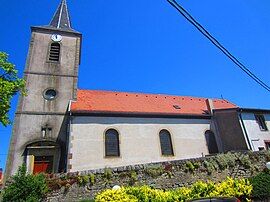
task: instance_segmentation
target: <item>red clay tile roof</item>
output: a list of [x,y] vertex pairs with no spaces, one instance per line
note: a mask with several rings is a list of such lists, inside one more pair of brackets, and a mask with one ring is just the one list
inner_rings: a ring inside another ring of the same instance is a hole
[[[188,97],[184,96],[178,96],[155,94],[132,93],[118,92],[105,91],[87,90],[78,90],[77,95],[77,101],[71,103],[71,112],[84,113],[122,113],[129,114],[127,113],[136,114],[165,114],[176,115],[208,115],[207,98]],[[225,100],[219,99],[212,99],[215,110],[216,109],[236,108],[236,105]]]

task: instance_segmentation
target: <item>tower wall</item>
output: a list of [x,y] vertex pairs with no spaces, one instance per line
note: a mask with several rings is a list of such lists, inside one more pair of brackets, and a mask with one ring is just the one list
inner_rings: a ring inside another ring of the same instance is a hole
[[[32,28],[31,40],[24,74],[26,81],[27,96],[20,97],[15,118],[6,168],[6,176],[14,175],[18,168],[23,163],[29,164],[29,156],[53,156],[52,171],[55,172],[66,171],[66,159],[67,153],[66,149],[67,135],[67,129],[68,121],[67,112],[69,101],[76,99],[78,69],[80,58],[81,34],[52,29],[40,28]],[[52,42],[51,37],[54,33],[61,34],[62,38],[60,45],[60,58],[59,62],[49,61],[49,56],[50,46]],[[45,100],[44,95],[45,89],[54,89],[57,93],[56,98],[52,100]]]

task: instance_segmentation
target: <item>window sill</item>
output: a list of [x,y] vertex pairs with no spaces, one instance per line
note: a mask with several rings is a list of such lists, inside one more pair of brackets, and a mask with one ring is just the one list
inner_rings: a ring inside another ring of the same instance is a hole
[[163,155],[160,157],[168,157],[171,158],[176,156],[174,155]]
[[60,61],[48,61],[50,60],[46,61],[46,63],[55,64],[60,64]]
[[104,156],[104,159],[120,159],[122,157],[120,156]]

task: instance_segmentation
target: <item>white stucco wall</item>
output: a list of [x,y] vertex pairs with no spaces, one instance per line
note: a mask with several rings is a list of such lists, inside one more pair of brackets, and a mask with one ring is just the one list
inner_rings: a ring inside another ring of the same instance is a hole
[[261,147],[265,148],[265,141],[270,141],[270,114],[263,114],[265,119],[268,130],[266,131],[260,130],[259,124],[257,122],[255,118],[254,113],[242,113],[242,117],[247,133],[249,140],[251,144],[253,152],[254,151],[258,151],[259,149],[259,147]]
[[[70,130],[70,146],[69,151],[72,155],[72,159],[69,160],[69,163],[72,167],[71,172],[108,167],[115,167],[135,164],[156,162],[197,157],[208,154],[208,150],[204,134],[206,130],[210,130],[210,124],[211,120],[195,119],[183,119],[161,118],[135,118],[127,117],[123,118],[115,117],[88,117],[73,117]],[[120,157],[105,157],[104,136],[105,131],[111,128],[116,129],[120,135]],[[159,131],[162,129],[167,129],[171,134],[174,153],[174,157],[166,157],[161,155],[159,136]]]

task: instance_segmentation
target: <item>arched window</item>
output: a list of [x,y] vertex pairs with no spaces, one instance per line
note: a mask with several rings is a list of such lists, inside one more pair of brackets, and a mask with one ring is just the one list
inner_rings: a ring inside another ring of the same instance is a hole
[[161,130],[159,134],[160,142],[161,147],[162,155],[174,155],[173,150],[171,138],[171,136],[169,132],[170,131],[165,130]]
[[49,57],[49,61],[51,61],[58,62],[60,58],[60,44],[58,43],[52,43],[50,46]]
[[209,153],[209,154],[213,154],[218,153],[218,149],[216,140],[215,135],[212,131],[208,130],[205,133],[205,137]]
[[108,156],[120,156],[119,143],[119,135],[117,131],[113,129],[110,129],[106,131],[105,136],[105,155]]

